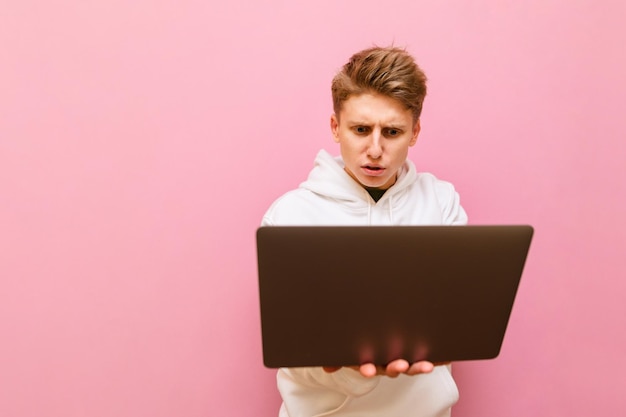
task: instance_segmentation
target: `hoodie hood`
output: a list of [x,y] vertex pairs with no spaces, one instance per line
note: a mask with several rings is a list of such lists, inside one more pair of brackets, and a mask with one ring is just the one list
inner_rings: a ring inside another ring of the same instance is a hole
[[459,197],[452,184],[438,179],[430,173],[418,173],[410,160],[405,161],[398,173],[396,183],[376,202],[372,199],[367,190],[351,177],[344,169],[343,160],[339,157],[334,157],[322,149],[316,156],[314,166],[307,179],[297,189],[289,191],[274,201],[263,217],[262,225],[409,225],[432,224],[467,224],[467,216],[459,202]]
[[393,222],[393,208],[401,199],[402,194],[407,192],[411,184],[415,181],[417,174],[412,162],[407,160],[398,172],[398,177],[395,184],[387,190],[378,202],[374,201],[364,187],[356,181],[344,170],[345,164],[340,156],[334,157],[324,150],[320,150],[316,157],[314,166],[307,179],[299,187],[328,198],[340,202],[342,206],[349,210],[358,211],[368,210],[368,220],[372,216],[371,210],[381,209],[388,212],[389,220]]
[[[320,195],[330,198],[352,205],[362,206],[370,201],[374,203],[366,189],[356,181],[344,170],[345,165],[340,156],[334,157],[324,150],[320,150],[315,159],[315,164],[306,181],[299,186]],[[387,191],[379,201],[379,203],[393,195],[399,193],[407,188],[411,183],[415,181],[416,172],[411,161],[407,160],[398,172],[398,177],[395,184],[387,190]]]

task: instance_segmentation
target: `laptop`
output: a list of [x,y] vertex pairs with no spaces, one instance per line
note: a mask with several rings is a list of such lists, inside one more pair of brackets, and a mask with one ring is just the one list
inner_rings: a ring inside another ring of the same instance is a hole
[[533,234],[532,225],[472,225],[468,226],[275,226],[258,228],[256,235],[263,357],[264,365],[269,368],[312,366],[351,366],[370,362],[381,366],[399,357],[412,362],[423,360],[436,362],[493,359],[499,355]]

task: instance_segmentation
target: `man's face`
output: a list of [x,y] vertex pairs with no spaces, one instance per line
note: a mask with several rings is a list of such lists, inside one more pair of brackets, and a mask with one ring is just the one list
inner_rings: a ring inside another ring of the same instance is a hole
[[345,164],[345,171],[363,186],[370,188],[387,189],[395,183],[398,171],[405,161],[408,155],[408,149],[416,143],[420,128],[419,120],[414,125],[412,112],[404,107],[400,102],[392,98],[377,94],[367,93],[351,97],[343,103],[339,116],[331,115],[331,129],[335,140],[340,146],[340,151]]

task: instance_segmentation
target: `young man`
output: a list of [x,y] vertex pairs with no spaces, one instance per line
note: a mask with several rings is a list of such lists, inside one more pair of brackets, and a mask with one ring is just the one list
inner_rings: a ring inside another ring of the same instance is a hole
[[[274,202],[263,218],[262,225],[389,225],[466,224],[467,217],[451,184],[426,173],[418,173],[411,161],[407,160],[409,148],[416,143],[420,129],[420,116],[426,91],[426,77],[410,55],[402,49],[376,47],[356,53],[335,77],[332,83],[334,112],[329,122],[335,142],[339,144],[341,157],[333,157],[323,150],[318,153],[314,167],[306,181],[297,189],[287,193]],[[283,399],[279,417],[349,416],[422,417],[441,417],[450,415],[450,408],[458,400],[458,392],[448,365],[436,365],[428,362],[409,363],[399,358],[383,367],[367,364],[354,368],[283,368],[278,371],[278,387]]]

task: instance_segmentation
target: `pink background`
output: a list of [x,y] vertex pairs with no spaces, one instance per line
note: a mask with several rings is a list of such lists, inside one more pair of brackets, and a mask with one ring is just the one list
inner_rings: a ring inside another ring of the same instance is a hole
[[455,370],[462,397],[453,415],[499,417],[621,415],[626,408],[625,259],[626,67],[625,3],[617,0],[465,1],[244,1],[145,0],[133,1],[6,1],[0,13],[0,411],[1,417],[274,416],[279,403],[273,373],[261,364],[254,233],[264,211],[275,198],[304,179],[319,148],[337,151],[329,133],[330,79],[351,53],[374,44],[407,46],[430,77],[420,140],[410,155],[421,168],[455,183],[473,223],[531,223],[537,230],[501,356],[497,360],[457,364]]

